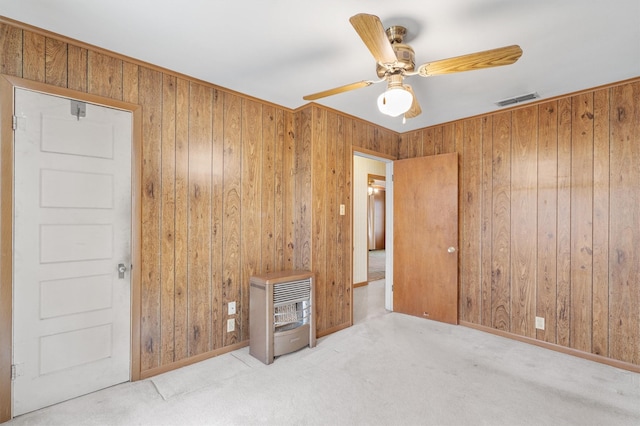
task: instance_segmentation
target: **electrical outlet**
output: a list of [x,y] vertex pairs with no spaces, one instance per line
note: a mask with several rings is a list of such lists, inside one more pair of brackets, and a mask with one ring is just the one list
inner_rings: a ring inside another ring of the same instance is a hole
[[536,315],[535,320],[535,328],[540,330],[544,330],[545,328],[545,319],[542,317],[537,317]]
[[228,315],[232,315],[236,314],[236,302],[234,301],[228,303]]
[[235,319],[228,319],[227,322],[227,332],[233,332],[235,329]]

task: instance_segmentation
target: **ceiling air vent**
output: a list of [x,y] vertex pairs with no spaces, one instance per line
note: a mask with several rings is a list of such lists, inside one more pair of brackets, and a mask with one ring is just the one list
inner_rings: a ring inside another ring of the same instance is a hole
[[527,101],[534,99],[539,98],[539,95],[535,92],[527,94],[507,99],[496,102],[496,105],[503,107]]

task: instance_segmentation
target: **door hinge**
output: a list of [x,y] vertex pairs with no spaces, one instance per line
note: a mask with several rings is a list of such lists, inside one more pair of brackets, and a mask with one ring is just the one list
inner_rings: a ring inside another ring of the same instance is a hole
[[18,377],[23,375],[23,367],[24,367],[23,363],[18,363],[20,364],[12,364],[11,367],[11,381],[15,381]]
[[14,115],[12,117],[12,130],[17,130],[17,117],[18,116]]

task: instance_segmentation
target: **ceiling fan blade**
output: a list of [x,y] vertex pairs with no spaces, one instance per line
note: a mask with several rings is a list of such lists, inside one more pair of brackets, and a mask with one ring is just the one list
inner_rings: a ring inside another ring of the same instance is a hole
[[363,14],[358,14],[350,17],[350,22],[358,34],[372,54],[376,61],[381,64],[392,64],[396,62],[397,58],[382,24],[379,18],[375,15]]
[[405,118],[412,118],[416,117],[422,113],[422,111],[416,96],[411,86],[407,85],[403,86],[412,94],[413,98],[412,104],[410,108],[404,115]]
[[517,45],[513,45],[460,56],[423,64],[418,69],[418,73],[424,77],[436,75],[460,72],[500,66],[513,64],[519,59],[522,54],[522,49]]
[[366,81],[362,81],[345,85],[313,94],[304,96],[303,99],[306,100],[316,100],[325,97],[364,87],[366,87],[374,83],[374,81],[364,80]]

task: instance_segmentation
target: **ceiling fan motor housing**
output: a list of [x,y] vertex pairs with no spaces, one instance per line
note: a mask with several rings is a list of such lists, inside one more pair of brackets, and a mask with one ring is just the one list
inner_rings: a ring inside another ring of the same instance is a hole
[[409,73],[415,69],[415,57],[414,50],[409,45],[397,43],[392,45],[397,57],[397,63],[393,67],[389,68],[379,64],[377,64],[376,70],[378,77],[383,78],[386,74],[395,72],[402,70]]
[[387,36],[395,53],[398,61],[391,67],[378,64],[376,70],[378,77],[382,78],[389,74],[394,74],[400,72],[412,72],[415,68],[415,57],[414,50],[408,45],[403,43],[403,39],[406,34],[406,29],[401,26],[391,26],[386,31]]

